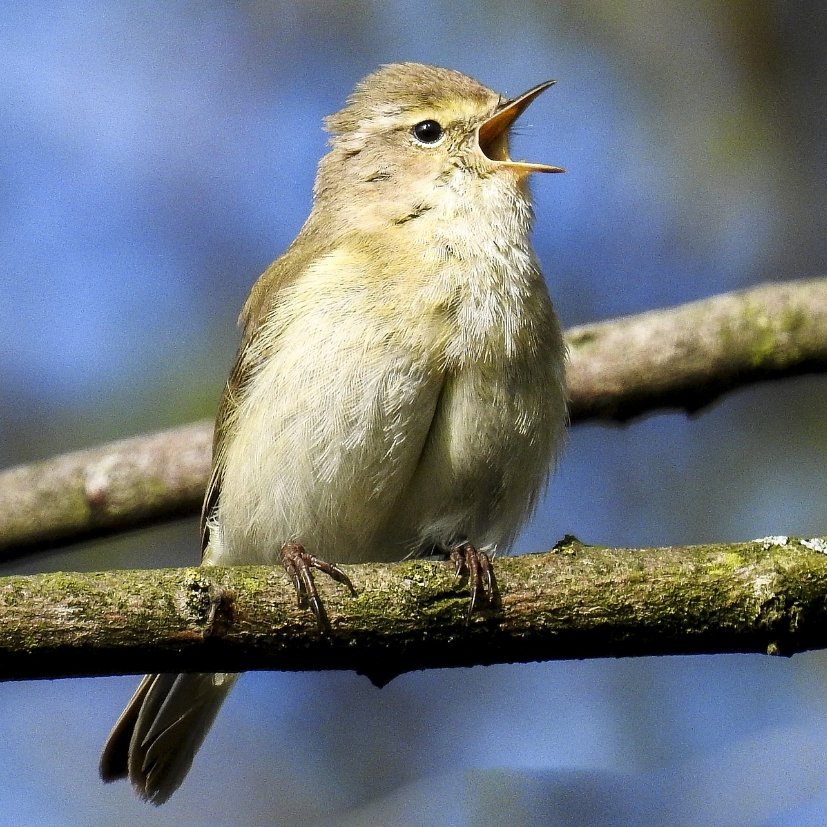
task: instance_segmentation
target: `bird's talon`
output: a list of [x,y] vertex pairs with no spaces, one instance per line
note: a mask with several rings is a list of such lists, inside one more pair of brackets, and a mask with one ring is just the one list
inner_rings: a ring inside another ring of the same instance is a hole
[[281,550],[281,563],[292,581],[297,597],[297,604],[300,609],[310,609],[314,616],[321,631],[330,631],[330,624],[326,611],[317,590],[311,570],[315,568],[331,576],[335,581],[345,585],[350,589],[352,595],[356,596],[356,591],[348,576],[338,567],[307,553],[300,543],[285,543]]
[[469,607],[466,617],[466,624],[470,623],[471,618],[477,606],[483,602],[492,605],[494,601],[495,591],[492,566],[490,559],[486,553],[478,550],[469,542],[464,542],[452,549],[449,556],[456,566],[455,578],[459,578],[464,570],[468,573],[470,593]]
[[328,617],[323,604],[319,597],[312,597],[309,602],[309,607],[315,617],[320,630],[323,631],[330,631],[330,625]]

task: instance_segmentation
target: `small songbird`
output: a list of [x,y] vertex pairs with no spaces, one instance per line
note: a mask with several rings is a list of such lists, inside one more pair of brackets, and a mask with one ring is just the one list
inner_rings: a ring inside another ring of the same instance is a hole
[[[244,335],[220,405],[214,436],[213,467],[202,515],[203,565],[282,563],[322,628],[328,622],[312,578],[314,568],[350,587],[344,571],[320,558],[346,563],[389,561],[442,552],[469,574],[472,611],[489,597],[491,554],[507,550],[538,498],[563,439],[565,422],[564,347],[558,322],[529,239],[533,215],[528,187],[530,172],[563,172],[559,167],[511,160],[508,148],[509,127],[551,81],[509,100],[459,72],[413,63],[386,65],[360,82],[342,110],[326,119],[331,149],[319,164],[311,213],[296,239],[256,282],[240,316]],[[105,782],[128,776],[140,796],[156,805],[165,801],[181,784],[236,674],[146,675],[112,731],[99,765]]]

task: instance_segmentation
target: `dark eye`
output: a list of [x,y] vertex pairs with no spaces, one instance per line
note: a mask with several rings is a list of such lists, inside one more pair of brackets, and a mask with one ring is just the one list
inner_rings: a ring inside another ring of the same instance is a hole
[[438,142],[443,135],[443,128],[439,123],[433,120],[426,120],[416,124],[412,129],[412,133],[415,139],[420,142],[426,144],[432,144]]

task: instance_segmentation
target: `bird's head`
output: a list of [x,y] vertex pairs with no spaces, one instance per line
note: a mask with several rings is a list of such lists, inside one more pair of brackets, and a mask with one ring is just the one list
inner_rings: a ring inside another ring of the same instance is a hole
[[342,109],[324,120],[330,134],[331,151],[321,162],[315,190],[317,198],[335,201],[343,211],[358,203],[368,221],[372,212],[378,217],[392,215],[397,204],[401,215],[410,215],[411,205],[419,205],[427,211],[439,197],[440,190],[460,192],[471,182],[495,176],[507,178],[508,186],[519,187],[531,172],[563,172],[560,167],[512,159],[509,154],[509,127],[538,95],[554,83],[548,80],[513,99],[506,99],[467,76],[455,71],[421,64],[405,63],[386,65],[360,82]]

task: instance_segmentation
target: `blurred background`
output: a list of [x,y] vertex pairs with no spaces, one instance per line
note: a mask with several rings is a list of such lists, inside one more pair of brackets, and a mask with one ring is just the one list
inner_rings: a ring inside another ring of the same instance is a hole
[[[238,340],[234,320],[255,277],[288,245],[308,212],[316,162],[326,149],[321,117],[338,109],[356,81],[382,63],[410,59],[457,68],[508,95],[551,77],[559,82],[521,121],[516,153],[568,168],[568,175],[536,179],[536,246],[565,326],[670,305],[768,281],[823,275],[825,262],[827,6],[778,0],[490,2],[188,2],[5,3],[0,29],[0,466],[212,416]],[[827,654],[814,653],[787,660],[737,656],[574,662],[429,672],[402,676],[380,691],[354,674],[247,674],[232,694],[182,789],[161,810],[139,803],[126,784],[103,787],[96,776],[99,747],[136,683],[135,677],[0,684],[0,809],[9,824],[80,825],[807,825],[827,823]],[[515,550],[544,550],[565,533],[612,545],[680,544],[826,532],[827,381],[821,376],[739,391],[698,416],[660,415],[628,425],[575,427],[547,498]],[[179,565],[199,559],[195,519],[3,565],[2,573]]]

